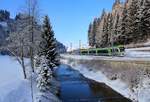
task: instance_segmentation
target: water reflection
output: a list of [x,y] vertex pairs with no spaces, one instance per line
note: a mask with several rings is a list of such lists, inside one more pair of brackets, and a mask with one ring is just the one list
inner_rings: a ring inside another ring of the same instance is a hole
[[103,83],[99,83],[92,80],[90,80],[86,78],[81,74],[78,71],[74,70],[70,67],[66,65],[61,65],[59,69],[56,70],[56,76],[58,81],[59,79],[61,86],[60,93],[60,97],[63,102],[131,102],[130,100],[125,98],[121,95],[113,90],[109,87]]

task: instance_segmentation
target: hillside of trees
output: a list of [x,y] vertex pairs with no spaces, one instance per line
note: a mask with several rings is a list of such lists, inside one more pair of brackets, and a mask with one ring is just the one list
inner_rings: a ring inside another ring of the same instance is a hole
[[114,4],[113,5],[111,13],[104,10],[103,11],[100,17],[94,19],[94,20],[89,26],[88,34],[89,46],[94,47],[108,47],[114,45],[124,45],[141,43],[146,42],[150,37],[150,1],[148,0],[127,0],[124,2],[120,2],[120,0],[116,0]]
[[[10,54],[8,50],[4,48],[9,47],[10,48],[10,50],[14,50],[15,53],[18,53],[19,52],[19,49],[17,49],[17,45],[20,46],[18,45],[19,43],[18,42],[22,38],[25,40],[25,42],[28,42],[29,39],[25,39],[30,37],[27,37],[29,35],[28,33],[29,33],[30,30],[29,29],[30,29],[30,27],[28,23],[29,23],[29,20],[32,18],[33,18],[28,16],[27,14],[23,14],[23,13],[18,13],[15,18],[10,18],[10,12],[5,10],[0,10],[0,41],[1,43],[0,43],[0,54]],[[36,43],[38,45],[39,39],[40,39],[40,33],[41,33],[41,30],[43,30],[41,29],[42,28],[41,25],[37,23],[37,21],[35,19],[33,23],[34,24],[34,28],[33,28],[35,33],[34,36],[36,36],[34,38]],[[66,52],[66,47],[63,44],[57,41],[57,50],[59,53],[63,53]],[[24,49],[25,50],[25,55],[24,56],[28,56],[29,55],[29,49],[26,48]],[[15,45],[12,45],[12,41],[11,40],[16,40],[16,44]],[[11,38],[13,38],[14,37],[14,39],[7,39],[10,38],[11,35]],[[20,36],[22,32],[22,36]],[[16,40],[17,38],[18,37],[18,40]],[[24,34],[25,32],[26,34]],[[19,36],[17,36],[18,34]],[[26,35],[25,37],[24,35]],[[23,30],[25,30],[23,31]],[[36,47],[36,45],[35,46]],[[20,34],[20,35],[19,35]],[[26,45],[27,45],[27,44]],[[38,50],[38,49],[37,50]]]

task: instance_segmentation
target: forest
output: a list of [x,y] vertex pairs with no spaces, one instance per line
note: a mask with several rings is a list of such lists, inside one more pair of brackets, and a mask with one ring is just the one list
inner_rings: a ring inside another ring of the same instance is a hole
[[100,17],[95,18],[93,22],[89,24],[88,35],[89,46],[94,47],[98,47],[96,48],[103,47],[107,47],[115,45],[124,45],[141,43],[146,42],[150,37],[150,11],[149,9],[150,5],[150,1],[148,0],[125,0],[125,2],[121,2],[120,0],[116,0],[114,4],[113,5],[112,10],[111,12],[107,12],[104,8],[103,10]]

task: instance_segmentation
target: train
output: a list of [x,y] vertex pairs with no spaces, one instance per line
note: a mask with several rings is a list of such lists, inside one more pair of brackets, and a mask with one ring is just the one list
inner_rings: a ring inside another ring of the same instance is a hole
[[84,49],[80,49],[80,55],[88,55],[103,56],[124,56],[125,52],[124,54],[125,50],[125,47],[121,45],[119,46],[117,46],[105,48],[94,48]]

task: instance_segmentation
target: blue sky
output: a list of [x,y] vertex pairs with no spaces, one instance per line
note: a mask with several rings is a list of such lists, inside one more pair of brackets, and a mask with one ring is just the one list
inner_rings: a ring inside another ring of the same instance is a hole
[[[40,12],[41,16],[45,16],[43,15],[48,14],[51,20],[52,26],[53,24],[53,29],[55,32],[55,37],[61,42],[68,46],[71,42],[73,45],[73,47],[77,47],[79,44],[79,40],[81,40],[82,44],[87,44],[87,35],[88,27],[90,23],[95,17],[99,17],[104,7],[107,11],[110,11],[112,7],[112,5],[115,0],[39,0],[39,4]],[[13,18],[16,14],[17,13],[21,11],[21,10],[25,5],[25,0],[0,0],[0,9],[5,9],[11,12],[11,15]]]

